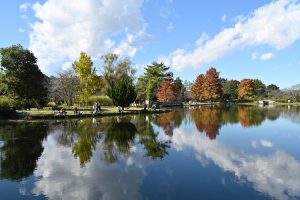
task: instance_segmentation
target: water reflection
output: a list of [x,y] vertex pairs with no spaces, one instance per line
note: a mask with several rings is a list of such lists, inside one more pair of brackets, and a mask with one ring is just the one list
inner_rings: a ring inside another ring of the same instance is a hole
[[[230,191],[236,191],[231,195],[223,196],[230,199],[244,195],[241,189],[249,187],[253,189],[249,194],[254,198],[267,199],[300,199],[300,164],[298,155],[299,149],[300,111],[298,107],[292,107],[288,110],[280,107],[268,108],[262,108],[247,106],[202,106],[198,108],[180,110],[176,110],[158,115],[145,115],[110,117],[65,121],[30,123],[11,123],[0,126],[0,171],[1,179],[24,182],[29,176],[40,177],[33,182],[32,187],[20,193],[30,195],[44,195],[50,199],[164,199],[168,196],[161,196],[167,189],[171,199],[181,199],[176,191],[188,189],[199,197],[207,197],[208,191],[198,190],[207,187],[208,183],[217,188],[221,187],[217,182],[230,185]],[[292,134],[271,135],[275,131],[265,124],[277,125],[282,130],[288,131],[288,127],[292,127]],[[186,177],[191,169],[194,160],[198,165],[190,178]],[[144,185],[159,187],[156,191],[158,196],[150,196],[154,193]],[[211,199],[224,198],[219,196],[217,192],[212,192]],[[271,132],[268,138],[263,132]],[[293,150],[287,150],[286,146],[292,146]],[[227,181],[222,180],[227,176],[231,177]],[[184,184],[191,184],[196,187],[190,187]],[[248,134],[240,134],[246,130]],[[204,182],[207,178],[211,182]],[[186,159],[192,157],[193,161]],[[213,167],[215,172],[210,172]],[[169,163],[168,168],[164,166]]]
[[42,141],[46,138],[47,134],[48,127],[43,125],[37,126],[33,124],[18,123],[18,124],[13,123],[4,127],[0,126],[0,133],[0,139],[2,142],[0,149],[0,154],[1,158],[0,164],[1,168],[0,173],[0,179],[7,179],[19,181],[22,179],[32,175],[36,167],[36,162],[42,153],[43,151]]
[[[179,151],[185,151],[186,149],[193,148],[196,153],[195,158],[200,161],[202,165],[206,166],[208,162],[212,162],[226,172],[230,172],[232,173],[241,180],[245,179],[245,180],[251,182],[257,191],[262,192],[275,199],[296,199],[300,198],[300,162],[282,150],[277,150],[273,153],[266,156],[255,154],[248,154],[242,151],[238,151],[216,140],[214,141],[210,141],[196,133],[191,134],[181,129],[175,131],[172,141],[175,147]],[[266,141],[261,141],[262,145],[272,146]]]

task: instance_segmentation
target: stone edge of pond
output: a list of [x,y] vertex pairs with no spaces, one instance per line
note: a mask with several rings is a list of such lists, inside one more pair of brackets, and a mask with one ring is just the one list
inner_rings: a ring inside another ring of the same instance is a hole
[[48,120],[59,119],[72,119],[89,118],[98,117],[115,116],[132,115],[149,114],[153,114],[166,113],[172,111],[169,109],[164,109],[160,110],[150,110],[152,111],[146,110],[147,111],[141,110],[132,111],[120,112],[115,112],[103,113],[91,114],[71,115],[56,115],[52,114],[38,115],[28,115],[24,117],[22,116],[17,116],[13,118],[1,119],[2,120],[45,120],[50,119]]

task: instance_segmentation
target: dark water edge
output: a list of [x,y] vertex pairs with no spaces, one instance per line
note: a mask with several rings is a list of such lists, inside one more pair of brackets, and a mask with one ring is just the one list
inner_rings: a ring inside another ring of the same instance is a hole
[[176,109],[171,112],[160,114],[117,116],[74,120],[52,120],[29,122],[0,122],[0,197],[6,199],[300,199],[300,107],[282,107],[224,106],[213,105],[209,106],[194,107],[190,109]]

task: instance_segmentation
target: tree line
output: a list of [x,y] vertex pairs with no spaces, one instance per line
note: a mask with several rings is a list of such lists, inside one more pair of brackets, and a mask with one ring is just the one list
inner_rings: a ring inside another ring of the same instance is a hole
[[[279,87],[273,84],[266,86],[261,80],[257,79],[229,80],[219,77],[219,72],[213,67],[207,70],[206,74],[200,74],[193,83],[186,81],[183,82],[179,77],[173,79],[173,74],[164,63],[155,61],[145,67],[145,73],[136,78],[135,73],[137,72],[128,58],[120,58],[117,54],[109,53],[98,59],[103,63],[99,71],[95,67],[92,59],[86,52],[80,52],[79,59],[72,62],[72,68],[56,75],[49,77],[42,73],[37,64],[37,59],[32,52],[24,48],[20,45],[13,45],[9,47],[1,48],[0,83],[0,105],[13,105],[19,108],[28,108],[35,107],[40,108],[52,102],[52,104],[64,103],[70,106],[75,104],[84,106],[88,105],[91,96],[96,95],[109,96],[105,99],[115,106],[119,106],[123,109],[134,102],[142,104],[145,102],[170,102],[179,101],[179,102],[192,100],[197,101],[229,101],[254,100],[267,97],[281,99],[293,97],[296,101],[300,101],[300,92],[288,93],[279,89]],[[5,100],[10,102],[5,104]]]

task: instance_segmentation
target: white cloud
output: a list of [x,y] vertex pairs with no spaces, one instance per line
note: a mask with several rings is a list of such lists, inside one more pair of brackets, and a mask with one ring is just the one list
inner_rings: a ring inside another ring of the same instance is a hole
[[169,32],[173,30],[175,28],[173,24],[174,23],[169,23],[167,27],[167,31]]
[[174,15],[175,9],[173,7],[173,0],[163,0],[165,1],[163,6],[160,9],[160,14],[161,18],[165,19],[169,18],[173,13]]
[[136,34],[135,35],[131,34],[127,34],[127,39],[120,42],[119,46],[114,49],[114,52],[121,55],[125,56],[134,57],[138,49],[144,46],[144,44],[154,39],[153,38],[153,37],[145,32],[143,29],[142,31],[140,31]]
[[[246,153],[238,149],[234,149],[224,144],[217,140],[212,141],[208,138],[201,135],[197,132],[192,133],[179,128],[174,130],[174,134],[172,138],[172,145],[179,151],[184,151],[187,149],[193,148],[196,153],[195,158],[199,160],[204,167],[208,160],[218,166],[226,172],[231,172],[240,180],[246,180],[253,184],[254,189],[258,191],[266,194],[275,199],[279,199],[286,200],[292,197],[300,197],[300,162],[285,152],[278,150],[268,155],[261,155]],[[262,140],[261,139],[260,144],[270,147],[272,143],[270,141]]]
[[261,55],[261,60],[269,60],[273,58],[274,56],[274,54],[270,53],[265,53]]
[[222,22],[225,22],[227,18],[227,15],[223,15],[222,18]]
[[262,147],[271,148],[273,147],[273,143],[271,141],[262,139],[263,140],[257,141],[255,140],[251,142],[252,147],[256,149],[257,147],[258,149],[259,145]]
[[65,62],[64,64],[63,62],[62,68],[65,72],[66,71],[72,68],[72,63],[70,62]]
[[265,147],[269,148],[273,147],[273,143],[271,141],[265,140],[261,140],[260,142],[263,147]]
[[24,29],[20,28],[17,30],[21,33],[24,33],[26,31]]
[[143,152],[134,152],[125,160],[121,160],[128,165],[116,164],[107,164],[105,160],[100,159],[103,155],[103,142],[98,143],[91,159],[84,167],[80,167],[80,163],[78,159],[75,159],[72,150],[69,146],[64,146],[57,143],[57,138],[61,137],[61,131],[54,130],[43,143],[44,151],[37,163],[37,167],[34,174],[38,179],[35,183],[32,193],[35,195],[43,195],[50,199],[134,199],[141,199],[140,189],[144,176],[145,176],[144,167],[150,160],[144,156]]
[[22,12],[27,12],[29,7],[32,5],[29,3],[23,3],[25,4],[21,4],[19,7],[19,11]]
[[274,56],[274,54],[269,52],[270,53],[266,53],[260,54],[256,52],[254,52],[251,57],[253,60],[257,60],[257,59],[265,61],[265,60],[269,60],[273,58]]
[[300,38],[300,4],[293,0],[277,0],[257,9],[246,17],[242,16],[236,19],[236,23],[233,27],[224,29],[213,38],[200,46],[196,47],[191,53],[183,49],[177,49],[169,56],[173,66],[176,70],[182,70],[188,67],[200,67],[204,64],[211,64],[216,60],[221,58],[237,50],[247,47],[255,47],[263,45],[267,45],[276,49],[279,50],[283,49],[292,44]]
[[199,39],[195,42],[196,46],[202,46],[208,39],[209,41],[209,35],[206,33],[202,33]]
[[[130,56],[134,55],[151,36],[145,32],[146,24],[142,16],[141,11],[143,0],[86,0],[85,1],[77,0],[72,1],[72,5],[68,0],[48,0],[43,4],[37,3],[33,5],[33,9],[38,20],[32,26],[32,31],[30,34],[30,44],[29,48],[34,52],[38,59],[38,64],[45,73],[52,73],[61,70],[63,63],[71,61],[78,58],[80,51],[84,51],[93,57],[99,58],[104,53],[108,51],[113,51],[115,47],[117,52],[123,53]],[[123,32],[127,35],[127,39],[122,41],[118,44],[110,38],[112,37],[121,36]],[[129,41],[129,35],[132,35],[132,41]]]

